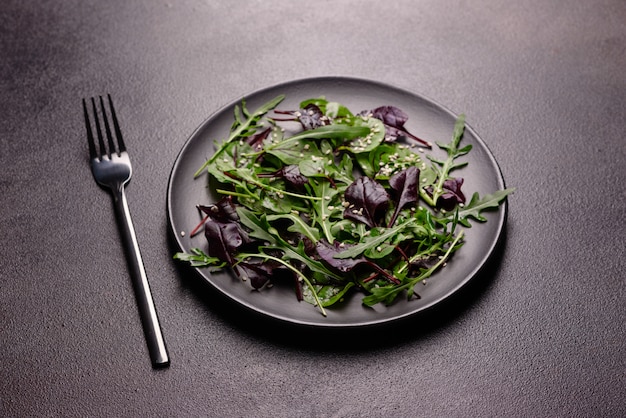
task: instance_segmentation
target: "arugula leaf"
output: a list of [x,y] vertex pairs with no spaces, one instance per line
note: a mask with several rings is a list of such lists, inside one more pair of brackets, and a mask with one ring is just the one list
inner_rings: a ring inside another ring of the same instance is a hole
[[440,196],[444,193],[443,187],[445,181],[449,179],[450,172],[455,169],[462,167],[468,162],[456,163],[455,160],[471,151],[472,147],[470,144],[462,148],[458,148],[464,132],[465,126],[465,115],[461,114],[456,120],[453,133],[453,138],[449,144],[436,143],[439,147],[447,152],[447,158],[444,162],[431,156],[428,157],[434,164],[432,168],[437,172],[438,178],[436,183],[432,185],[432,197],[425,190],[424,184],[420,191],[421,197],[433,207],[436,207]]
[[189,262],[192,267],[215,267],[219,268],[223,267],[228,264],[216,257],[212,257],[207,254],[202,250],[198,248],[191,248],[189,253],[179,252],[175,253],[173,257],[174,259]]
[[369,235],[364,241],[350,248],[336,254],[334,257],[340,259],[357,257],[365,251],[369,249],[375,248],[382,244],[386,241],[390,239],[399,232],[411,225],[415,220],[410,219],[392,228],[385,229],[380,235],[373,236]]
[[[481,198],[478,193],[474,193],[471,198],[469,203],[458,209],[458,222],[462,225],[469,228],[471,224],[468,219],[472,218],[480,222],[486,222],[487,220],[482,214],[483,211],[497,209],[506,197],[515,191],[515,188],[506,188],[508,189],[496,191],[492,194],[485,195]],[[449,221],[451,217],[447,216],[446,220]]]
[[401,286],[393,286],[375,287],[370,290],[371,294],[363,298],[362,303],[367,306],[372,306],[381,302],[387,305],[391,304],[402,291],[407,290],[409,297],[412,296],[414,287],[417,283],[421,282],[429,277],[443,265],[454,251],[459,248],[455,245],[463,238],[463,232],[461,231],[438,262],[433,266],[422,271],[421,274],[416,277],[406,281]]
[[[341,301],[349,290],[355,286],[355,282],[347,282],[340,285],[323,285],[319,284],[313,285],[314,290],[318,297],[318,299],[323,307],[329,307]],[[313,293],[308,289],[303,292],[304,300],[312,304],[316,303]]]
[[318,224],[322,231],[324,236],[328,242],[333,243],[334,238],[331,232],[332,223],[331,218],[338,204],[336,197],[338,193],[338,190],[332,187],[331,183],[327,180],[323,179],[311,179],[310,184],[313,191],[318,199],[312,202],[313,214],[313,219],[314,223]]
[[303,220],[301,216],[291,213],[287,214],[268,215],[266,218],[269,222],[274,221],[280,219],[285,219],[291,222],[291,226],[287,227],[287,231],[291,232],[298,233],[312,241],[314,244],[318,242],[320,238],[319,230],[315,228],[310,226]]
[[236,121],[233,125],[232,130],[229,136],[206,162],[198,169],[194,175],[195,178],[200,175],[205,168],[216,160],[232,141],[239,138],[249,136],[256,132],[260,120],[266,113],[275,108],[278,104],[284,100],[285,96],[284,95],[280,95],[261,106],[251,114],[247,110],[245,106],[245,101],[242,101],[243,114],[248,118],[244,120],[241,115],[239,106],[235,106],[235,117]]

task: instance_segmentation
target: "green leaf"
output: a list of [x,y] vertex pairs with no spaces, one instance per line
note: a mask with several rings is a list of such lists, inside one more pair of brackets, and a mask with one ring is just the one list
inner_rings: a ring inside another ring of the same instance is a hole
[[177,252],[173,257],[174,259],[182,261],[189,262],[191,266],[196,267],[210,267],[210,266],[219,268],[223,267],[227,264],[218,258],[207,255],[204,251],[198,248],[190,248],[191,253]]
[[270,230],[271,226],[264,215],[258,216],[250,210],[244,207],[238,206],[236,210],[242,224],[250,230],[249,236],[268,242],[268,243],[276,245],[277,241],[275,236],[268,232]]
[[[313,288],[316,292],[319,300],[323,307],[328,307],[340,302],[348,291],[355,286],[354,282],[350,281],[340,285],[330,285],[314,284]],[[315,305],[316,301],[312,294],[311,289],[305,288],[303,291],[304,300]]]
[[352,126],[341,124],[334,124],[330,125],[326,125],[310,130],[306,130],[285,139],[278,145],[272,145],[267,147],[268,152],[278,146],[282,147],[287,144],[305,139],[342,139],[349,140],[367,135],[371,129],[367,126]]
[[335,258],[343,259],[348,258],[355,258],[362,254],[365,251],[371,249],[375,249],[386,241],[392,239],[394,235],[395,235],[412,224],[414,220],[410,219],[402,223],[398,224],[392,228],[384,228],[385,231],[376,236],[369,236],[364,238],[364,241],[350,248],[335,255]]
[[428,278],[442,266],[448,260],[452,253],[460,247],[462,238],[464,235],[462,230],[450,245],[444,254],[435,265],[427,269],[423,269],[417,277],[404,280],[403,285],[391,285],[380,287],[374,287],[369,289],[371,294],[363,298],[362,303],[367,306],[372,306],[381,302],[387,305],[391,304],[402,291],[407,290],[408,292],[407,296],[411,297],[413,293],[413,287],[418,283]]
[[332,244],[334,241],[334,237],[331,231],[332,225],[331,217],[335,211],[337,211],[339,207],[339,202],[334,198],[338,195],[338,190],[332,187],[331,183],[327,180],[323,179],[311,179],[309,183],[315,194],[319,199],[312,202],[313,212],[313,221],[318,224],[328,242]]
[[297,165],[304,161],[311,161],[326,160],[319,149],[316,144],[310,141],[300,140],[295,141],[286,141],[280,142],[273,146],[267,148],[267,153],[273,155],[281,160],[285,165]]
[[399,293],[403,291],[406,288],[404,287],[393,285],[387,285],[389,286],[378,287],[374,287],[370,289],[371,295],[366,296],[362,299],[362,303],[367,306],[373,306],[379,303],[384,303],[385,305],[389,305],[395,300]]
[[355,154],[366,153],[371,151],[379,146],[383,142],[385,134],[384,124],[380,120],[369,117],[357,117],[352,120],[352,126],[356,128],[362,127],[367,129],[365,133],[353,138],[345,138],[348,139],[353,139],[343,147]]
[[470,202],[463,207],[458,209],[459,223],[466,227],[472,227],[468,219],[472,218],[480,222],[486,222],[487,220],[482,214],[483,211],[497,209],[502,201],[516,189],[512,188],[508,188],[508,189],[496,191],[495,193],[486,195],[481,199],[476,191],[472,196]]
[[[447,152],[447,157],[445,161],[440,160],[430,156],[428,157],[433,164],[432,168],[437,174],[437,179],[430,184],[427,183],[421,184],[420,195],[431,207],[435,207],[439,198],[443,193],[443,185],[446,180],[450,178],[450,172],[468,164],[466,162],[456,163],[456,159],[468,153],[471,149],[471,144],[460,149],[458,148],[464,132],[465,126],[465,114],[460,114],[455,123],[452,140],[447,144],[436,143],[439,147]],[[427,194],[423,189],[429,187],[433,187],[432,197]],[[438,169],[436,165],[442,166]]]
[[365,250],[364,255],[369,259],[381,259],[387,256],[393,252],[396,246],[388,243],[383,243],[375,248],[369,248]]
[[318,243],[320,236],[319,230],[310,226],[298,215],[290,213],[288,214],[267,215],[267,220],[270,222],[280,219],[285,219],[291,221],[291,226],[287,227],[287,231],[301,234],[305,236],[310,239],[314,243]]
[[245,101],[242,99],[242,107],[247,118],[245,121],[239,113],[239,107],[235,106],[235,111],[236,123],[229,136],[206,162],[198,169],[194,175],[195,178],[202,173],[207,166],[217,159],[226,148],[228,144],[242,136],[249,136],[250,134],[249,128],[255,128],[260,119],[268,112],[276,107],[279,103],[283,101],[285,97],[284,95],[279,95],[258,108],[256,111],[250,114],[245,107]]
[[316,105],[322,112],[326,116],[332,119],[341,118],[352,117],[353,115],[347,107],[337,102],[330,102],[323,97],[318,98],[310,99],[301,102],[299,106],[302,110],[303,109],[310,104]]

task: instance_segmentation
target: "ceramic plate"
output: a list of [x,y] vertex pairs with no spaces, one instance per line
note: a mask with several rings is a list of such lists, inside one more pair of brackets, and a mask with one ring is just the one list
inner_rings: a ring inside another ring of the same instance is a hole
[[[436,273],[425,285],[415,287],[421,298],[408,301],[400,296],[392,306],[365,307],[361,303],[362,294],[354,294],[339,307],[327,308],[328,317],[322,316],[317,308],[305,302],[298,302],[292,288],[276,286],[258,291],[253,290],[249,283],[241,281],[228,271],[213,274],[207,269],[196,269],[199,276],[241,306],[263,315],[291,323],[319,327],[359,327],[384,324],[406,318],[434,306],[454,294],[477,275],[493,253],[503,230],[506,218],[506,203],[497,210],[485,213],[488,223],[475,223],[466,232],[466,244],[455,253],[445,268]],[[330,100],[342,103],[355,113],[384,105],[393,105],[402,109],[410,116],[404,128],[413,134],[433,142],[449,143],[457,116],[442,106],[420,95],[378,82],[352,78],[326,77],[291,81],[245,95],[248,109],[253,110],[281,93],[287,96],[278,108],[290,110],[297,109],[301,100],[323,96]],[[211,194],[207,186],[206,173],[194,180],[194,172],[213,154],[215,141],[226,137],[233,122],[234,107],[242,102],[239,98],[205,120],[185,143],[173,166],[167,192],[167,206],[170,227],[181,250],[187,252],[194,247],[206,248],[208,244],[202,233],[190,238],[189,233],[200,220],[197,204],[212,204],[219,198]],[[473,144],[473,150],[464,158],[469,164],[454,174],[465,179],[463,190],[468,199],[475,191],[482,196],[504,188],[504,181],[496,161],[484,142],[468,125],[461,144]],[[432,150],[435,155],[443,155],[437,150]]]

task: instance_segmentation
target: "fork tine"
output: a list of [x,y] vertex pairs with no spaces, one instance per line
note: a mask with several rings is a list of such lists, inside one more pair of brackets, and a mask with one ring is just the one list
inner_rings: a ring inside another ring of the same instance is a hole
[[126,147],[124,143],[123,138],[121,131],[115,111],[112,99],[110,94],[107,94],[110,107],[113,124],[115,132],[118,142],[118,146],[119,152],[126,152]]
[[109,157],[111,157],[113,153],[119,154],[116,149],[109,124],[107,112],[104,103],[102,96],[99,96],[100,105],[102,113],[104,124],[106,136],[108,141]]
[[86,101],[83,97],[82,101],[84,113],[86,127],[90,154],[90,159],[98,158],[97,152],[96,150],[94,138],[88,113]]
[[99,120],[96,104],[95,100],[92,96],[91,100],[93,109],[97,136],[100,149],[100,153],[99,156],[101,159],[103,155],[107,153]]

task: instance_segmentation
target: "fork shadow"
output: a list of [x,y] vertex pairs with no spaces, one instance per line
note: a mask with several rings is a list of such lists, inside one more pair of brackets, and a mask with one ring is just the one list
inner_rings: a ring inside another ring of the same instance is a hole
[[[289,323],[265,316],[245,308],[225,296],[203,280],[195,270],[186,264],[173,261],[182,286],[197,298],[200,302],[232,327],[264,343],[302,351],[329,352],[337,353],[366,351],[374,349],[385,349],[410,343],[428,336],[448,327],[470,310],[487,292],[495,277],[506,249],[507,228],[506,224],[490,258],[474,278],[452,295],[429,309],[396,321],[363,327],[316,327]],[[174,238],[170,237],[169,242],[172,251],[177,250]]]

